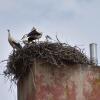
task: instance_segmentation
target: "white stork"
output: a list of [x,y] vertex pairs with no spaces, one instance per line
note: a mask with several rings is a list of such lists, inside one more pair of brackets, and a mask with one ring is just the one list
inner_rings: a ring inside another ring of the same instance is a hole
[[15,50],[20,49],[22,48],[22,47],[19,42],[18,42],[11,37],[10,30],[8,30],[8,40],[10,44],[13,48],[14,50],[17,49]]
[[26,38],[28,38],[28,43],[32,42],[34,39],[36,42],[37,38],[39,43],[39,39],[42,37],[42,33],[38,32],[37,31],[34,27],[33,27],[30,33],[24,35],[21,40],[22,40],[25,45],[27,42],[25,39]]
[[28,41],[29,43],[33,41],[34,40],[38,39],[38,41],[39,43],[39,39],[42,37],[42,33],[38,32],[37,31],[34,27],[33,27],[31,31],[27,36],[28,37]]

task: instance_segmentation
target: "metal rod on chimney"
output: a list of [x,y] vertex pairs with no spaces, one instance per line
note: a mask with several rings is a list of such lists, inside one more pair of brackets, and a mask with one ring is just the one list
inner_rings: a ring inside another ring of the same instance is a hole
[[91,43],[90,46],[90,60],[92,64],[97,65],[98,64],[97,53],[97,44],[95,43]]

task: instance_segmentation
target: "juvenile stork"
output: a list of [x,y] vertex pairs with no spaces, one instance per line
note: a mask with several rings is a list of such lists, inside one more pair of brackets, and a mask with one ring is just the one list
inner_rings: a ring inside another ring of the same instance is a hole
[[37,38],[39,43],[39,39],[42,37],[42,33],[38,32],[37,31],[34,27],[33,27],[31,31],[27,36],[28,37],[28,41],[29,43],[33,41],[33,40],[37,40]]
[[6,30],[8,31],[8,40],[10,44],[13,48],[15,50],[16,49],[17,50],[22,48],[22,47],[19,42],[18,42],[11,37],[10,30]]

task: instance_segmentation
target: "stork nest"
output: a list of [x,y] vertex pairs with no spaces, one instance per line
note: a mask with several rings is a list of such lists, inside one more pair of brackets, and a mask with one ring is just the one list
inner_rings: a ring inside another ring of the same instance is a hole
[[61,43],[57,42],[56,43],[46,42],[42,42],[40,43],[33,43],[26,45],[21,49],[16,51],[13,51],[12,55],[11,53],[10,55],[7,63],[6,70],[4,72],[6,76],[13,76],[13,79],[17,80],[22,76],[23,76],[27,73],[34,62],[34,59],[44,61],[46,63],[50,63],[48,64],[54,65],[58,67],[59,66],[63,66],[67,64],[90,64],[89,60],[86,56],[81,50],[82,49],[78,49],[75,47],[73,47],[65,43]]

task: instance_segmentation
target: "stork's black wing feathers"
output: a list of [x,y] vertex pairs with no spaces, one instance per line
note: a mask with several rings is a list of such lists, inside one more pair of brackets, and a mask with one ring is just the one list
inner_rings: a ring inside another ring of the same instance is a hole
[[27,36],[29,37],[35,35],[41,35],[41,33],[40,33],[35,30],[31,31]]
[[11,42],[16,45],[19,49],[22,49],[22,45],[21,47],[20,43],[17,43],[13,41]]
[[26,36],[29,37],[33,35],[33,32],[31,32]]

